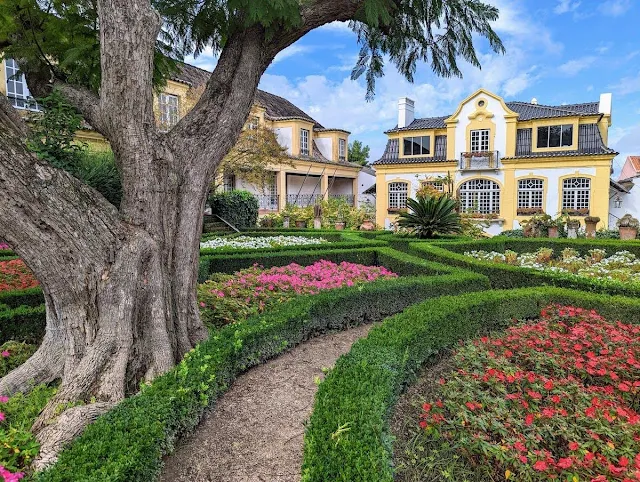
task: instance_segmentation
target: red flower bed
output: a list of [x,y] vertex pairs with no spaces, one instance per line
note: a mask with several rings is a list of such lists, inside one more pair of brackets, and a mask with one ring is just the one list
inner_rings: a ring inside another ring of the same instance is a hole
[[38,286],[38,282],[29,268],[25,265],[23,261],[18,259],[7,261],[0,261],[0,291],[6,291],[26,289]]
[[556,480],[573,482],[640,481],[640,327],[606,320],[595,312],[572,307],[552,306],[542,311],[540,319],[533,323],[521,323],[510,328],[501,336],[485,337],[463,346],[454,357],[456,370],[449,380],[440,380],[442,399],[424,405],[420,425],[434,437],[442,437],[474,463],[494,465],[497,479],[524,481]]

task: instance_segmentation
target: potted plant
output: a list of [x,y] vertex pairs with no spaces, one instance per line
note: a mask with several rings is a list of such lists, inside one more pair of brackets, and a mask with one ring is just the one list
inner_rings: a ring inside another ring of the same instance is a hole
[[580,227],[580,221],[571,219],[568,218],[566,222],[567,228],[567,237],[571,239],[576,239],[577,237],[578,230]]
[[544,212],[542,208],[518,208],[517,211],[517,215],[523,215],[521,216],[532,215],[541,214]]
[[586,237],[589,238],[595,238],[596,236],[596,227],[598,222],[600,222],[600,218],[596,216],[586,216],[585,219]]
[[560,227],[564,224],[564,220],[560,218],[558,218],[558,219],[550,221],[547,228],[548,230],[548,237],[551,238],[559,238],[559,233]]
[[346,223],[345,223],[342,215],[340,214],[338,214],[338,215],[335,222],[335,229],[338,230],[344,230],[346,225]]
[[636,239],[638,233],[638,229],[640,225],[640,221],[629,214],[625,214],[622,218],[617,221],[617,226],[619,230],[621,240],[631,240]]

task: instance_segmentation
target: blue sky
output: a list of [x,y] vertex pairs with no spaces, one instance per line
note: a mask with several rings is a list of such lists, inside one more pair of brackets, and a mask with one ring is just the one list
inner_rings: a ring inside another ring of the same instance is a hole
[[[358,49],[354,35],[345,24],[330,24],[309,34],[279,54],[262,79],[260,88],[285,97],[310,114],[326,127],[343,128],[352,132],[351,140],[358,139],[371,147],[371,161],[382,155],[386,139],[383,131],[396,125],[398,97],[408,96],[416,100],[416,116],[424,117],[450,114],[462,99],[480,87],[486,88],[509,100],[530,101],[534,96],[542,104],[555,104],[597,101],[602,92],[613,92],[613,124],[610,130],[610,146],[622,153],[615,160],[618,169],[628,154],[640,155],[640,30],[637,25],[640,14],[640,0],[486,0],[500,9],[501,16],[494,26],[506,45],[506,55],[493,54],[484,42],[477,43],[482,65],[481,71],[465,63],[463,79],[443,79],[435,76],[426,64],[419,66],[414,84],[408,84],[392,65],[387,66],[384,77],[378,81],[375,100],[366,102],[364,81],[350,81],[350,72],[357,57]],[[215,65],[214,56],[206,52],[197,58],[187,60],[210,71]]]

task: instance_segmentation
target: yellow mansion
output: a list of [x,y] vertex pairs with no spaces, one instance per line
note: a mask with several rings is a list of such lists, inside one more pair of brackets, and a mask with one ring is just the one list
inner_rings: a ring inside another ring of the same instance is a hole
[[[266,127],[274,131],[280,144],[286,149],[293,162],[288,165],[274,165],[269,167],[273,170],[273,179],[264,186],[257,187],[232,174],[224,175],[224,189],[245,189],[254,193],[258,199],[263,213],[282,210],[288,203],[302,206],[313,205],[317,200],[339,197],[353,205],[366,196],[362,193],[375,182],[372,172],[348,161],[349,132],[342,129],[326,128],[306,113],[284,98],[258,90],[247,124],[248,129],[258,125]],[[155,107],[159,126],[166,130],[170,129],[194,106],[202,92],[211,73],[187,64],[180,64],[178,70],[155,97]],[[30,96],[24,77],[19,71],[18,65],[11,59],[5,59],[0,65],[0,93],[6,95],[17,109],[26,111],[40,108]],[[77,133],[77,139],[88,144],[93,149],[108,149],[108,143],[102,136],[88,128]]]
[[463,211],[483,219],[490,234],[519,227],[521,221],[538,212],[555,216],[563,212],[580,219],[590,215],[601,218],[600,227],[607,227],[609,215],[610,174],[613,159],[617,153],[607,147],[609,128],[611,124],[611,94],[601,94],[599,102],[554,106],[541,105],[534,99],[530,102],[507,102],[491,92],[481,89],[462,101],[452,115],[429,118],[414,118],[414,101],[407,98],[400,99],[397,126],[387,131],[388,141],[384,155],[375,162],[377,224],[388,229],[393,227],[399,210],[404,209],[406,201],[425,183],[438,190],[454,189]]

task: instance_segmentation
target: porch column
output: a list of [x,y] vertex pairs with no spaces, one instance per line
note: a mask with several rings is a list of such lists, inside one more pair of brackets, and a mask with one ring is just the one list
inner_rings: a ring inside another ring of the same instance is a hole
[[320,187],[321,189],[321,194],[324,201],[328,200],[329,196],[328,190],[329,184],[329,178],[328,174],[322,174],[321,179]]
[[281,211],[285,208],[287,202],[286,171],[282,170],[277,172],[276,177],[276,189],[278,197],[278,210]]
[[352,179],[352,193],[354,201],[353,206],[357,208],[359,202],[358,198],[359,186],[358,177]]

